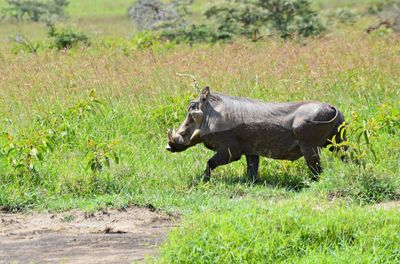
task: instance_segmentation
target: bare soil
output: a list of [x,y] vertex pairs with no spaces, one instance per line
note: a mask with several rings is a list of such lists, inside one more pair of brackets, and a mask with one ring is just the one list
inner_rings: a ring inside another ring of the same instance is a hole
[[166,232],[177,223],[177,218],[155,212],[143,208],[131,207],[123,210],[112,209],[93,213],[86,213],[79,211],[70,211],[58,214],[50,213],[0,213],[0,263],[131,263],[135,261],[143,261],[146,256],[153,256],[157,254],[157,248],[166,236]]
[[390,201],[388,202],[384,202],[373,205],[372,207],[376,209],[382,209],[387,210],[396,209],[400,210],[400,201]]

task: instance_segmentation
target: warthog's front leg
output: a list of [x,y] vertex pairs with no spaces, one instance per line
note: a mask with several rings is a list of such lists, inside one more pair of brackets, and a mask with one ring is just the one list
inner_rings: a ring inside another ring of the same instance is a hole
[[219,150],[211,159],[208,160],[206,169],[204,173],[204,180],[207,181],[209,180],[211,175],[211,171],[218,167],[219,166],[227,164],[231,162],[236,161],[240,159],[241,155],[240,151],[238,151],[238,148],[228,148],[230,147]]
[[259,156],[257,155],[246,155],[247,167],[247,174],[249,178],[252,182],[257,182],[258,180],[258,176],[259,160]]

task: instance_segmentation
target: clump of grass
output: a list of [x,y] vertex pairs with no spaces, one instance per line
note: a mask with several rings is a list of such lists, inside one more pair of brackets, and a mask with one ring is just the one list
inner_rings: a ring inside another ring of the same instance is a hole
[[340,166],[341,170],[332,169],[325,173],[328,175],[322,179],[321,182],[316,185],[315,188],[327,194],[329,199],[344,198],[359,204],[367,204],[400,199],[400,181],[395,175],[388,171],[381,170],[381,172],[370,164],[364,169],[362,169],[356,165]]
[[385,211],[369,210],[353,207],[332,206],[307,199],[299,199],[295,202],[284,202],[277,205],[262,206],[251,203],[240,203],[233,211],[218,212],[208,211],[189,217],[180,228],[173,230],[169,235],[167,241],[162,248],[160,263],[180,263],[185,262],[208,263],[250,263],[262,260],[269,263],[299,263],[306,262],[317,263],[322,260],[327,263],[340,262],[345,263],[352,262],[369,263],[378,259],[383,262],[395,262],[399,260],[400,256],[397,246],[397,231],[396,226],[400,224],[400,215],[395,211]]

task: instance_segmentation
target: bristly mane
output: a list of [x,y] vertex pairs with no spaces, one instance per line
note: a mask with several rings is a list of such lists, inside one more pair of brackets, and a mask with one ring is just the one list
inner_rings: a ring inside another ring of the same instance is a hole
[[271,103],[263,102],[258,100],[239,97],[230,96],[218,93],[210,93],[208,100],[209,105],[206,110],[205,121],[202,126],[204,130],[209,130],[215,132],[231,129],[245,124],[248,125],[265,122],[270,119],[273,119],[275,123],[286,122],[287,118],[303,103]]

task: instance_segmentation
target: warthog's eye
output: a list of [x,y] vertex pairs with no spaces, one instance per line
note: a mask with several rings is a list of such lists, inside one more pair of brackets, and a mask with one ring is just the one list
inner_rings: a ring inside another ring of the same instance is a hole
[[189,106],[188,111],[195,110],[197,107],[197,103],[195,102],[191,102]]

